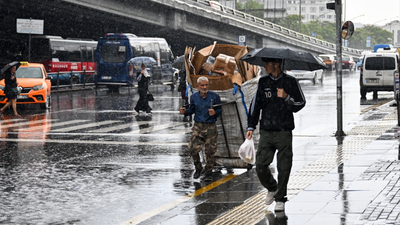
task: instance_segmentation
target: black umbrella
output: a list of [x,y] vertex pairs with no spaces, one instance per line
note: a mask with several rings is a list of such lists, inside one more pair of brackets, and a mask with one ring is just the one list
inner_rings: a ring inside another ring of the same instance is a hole
[[185,69],[185,58],[183,54],[182,56],[180,56],[176,59],[175,60],[172,65],[174,68],[178,69],[182,70],[180,69]]
[[241,60],[254,65],[265,66],[265,59],[281,59],[283,64],[281,70],[306,70],[311,71],[319,69],[325,69],[326,67],[325,63],[319,58],[306,51],[295,50],[287,48],[275,48],[265,47],[263,48],[255,49],[249,52],[241,58]]
[[10,63],[9,63],[1,69],[0,74],[0,80],[4,79],[5,77],[4,78],[5,74],[4,73],[9,69],[14,66],[18,67],[17,68],[21,65],[19,61],[14,61]]

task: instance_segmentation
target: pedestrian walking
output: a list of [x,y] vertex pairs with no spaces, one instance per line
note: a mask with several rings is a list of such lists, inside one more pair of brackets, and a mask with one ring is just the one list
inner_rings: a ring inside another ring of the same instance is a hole
[[4,110],[8,108],[10,106],[12,106],[15,118],[16,117],[21,117],[17,112],[16,100],[18,95],[17,84],[18,86],[16,75],[17,66],[15,65],[10,67],[2,74],[4,74],[5,84],[5,88],[4,90],[5,96],[8,100],[6,104],[0,109],[0,115],[3,119],[3,114]]
[[[216,124],[217,118],[222,112],[221,106],[214,107],[213,104],[220,104],[220,95],[208,90],[209,85],[209,81],[207,77],[202,76],[197,79],[197,87],[200,91],[191,95],[189,109],[184,107],[180,108],[180,113],[189,116],[195,113],[194,120],[194,124],[192,128],[193,133],[192,134],[189,145],[189,150],[192,156],[193,162],[195,167],[195,171],[193,177],[194,179],[198,179],[205,172],[204,181],[210,181],[213,179],[212,172],[214,165],[214,155],[217,150],[217,145],[218,133]],[[204,170],[201,162],[199,153],[203,147],[205,148],[206,164]]]
[[[292,147],[292,131],[295,127],[293,113],[302,109],[305,105],[306,101],[298,81],[293,77],[282,72],[281,67],[281,59],[263,59],[267,75],[261,77],[258,83],[257,91],[251,102],[248,118],[248,127],[246,137],[250,140],[261,115],[260,126],[260,135],[257,154],[256,155],[256,169],[257,175],[261,183],[268,191],[266,196],[265,203],[269,205],[276,201],[275,211],[283,211],[287,200],[287,186],[292,166],[292,160],[293,156]],[[275,180],[269,168],[274,158],[277,150],[277,160],[278,180]]]
[[[183,105],[186,109],[189,105],[188,98],[186,95],[186,91],[187,87],[186,82],[186,71],[185,69],[181,69],[179,72],[179,81],[178,92],[182,93],[181,94],[181,96],[183,103]],[[185,115],[183,119],[184,122],[191,122],[192,120],[192,116],[187,116]]]
[[141,67],[141,71],[137,73],[137,77],[136,78],[138,82],[138,87],[139,99],[134,109],[138,114],[140,110],[144,111],[148,114],[150,114],[152,109],[149,105],[148,101],[148,97],[147,95],[149,88],[149,84],[150,76],[146,69],[145,63],[144,65],[142,62]]

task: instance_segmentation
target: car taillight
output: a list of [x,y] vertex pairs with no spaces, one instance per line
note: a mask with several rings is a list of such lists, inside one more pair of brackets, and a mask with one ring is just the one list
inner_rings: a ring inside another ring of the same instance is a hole
[[360,71],[360,86],[362,86],[363,82],[363,68],[361,68]]

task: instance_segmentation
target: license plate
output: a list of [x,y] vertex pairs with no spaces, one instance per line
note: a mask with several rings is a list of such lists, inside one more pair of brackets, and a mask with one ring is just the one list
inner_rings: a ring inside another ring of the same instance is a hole
[[379,83],[379,79],[366,79],[366,83]]
[[19,95],[18,94],[17,99],[28,99],[28,96],[26,95]]
[[294,76],[297,77],[303,77],[303,75],[299,74],[301,75],[298,74]]
[[109,80],[113,78],[110,76],[102,76],[102,79],[107,80]]

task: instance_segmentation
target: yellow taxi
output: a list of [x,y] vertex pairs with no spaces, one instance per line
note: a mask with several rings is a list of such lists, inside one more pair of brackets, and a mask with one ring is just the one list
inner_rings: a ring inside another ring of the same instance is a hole
[[[50,108],[51,104],[51,77],[47,75],[47,73],[43,64],[35,63],[21,62],[21,66],[17,69],[16,74],[17,82],[19,87],[22,87],[22,91],[17,97],[17,104],[39,104],[42,109],[46,109]],[[0,81],[0,104],[7,104],[7,99],[4,92],[5,86],[5,81],[4,79]]]

